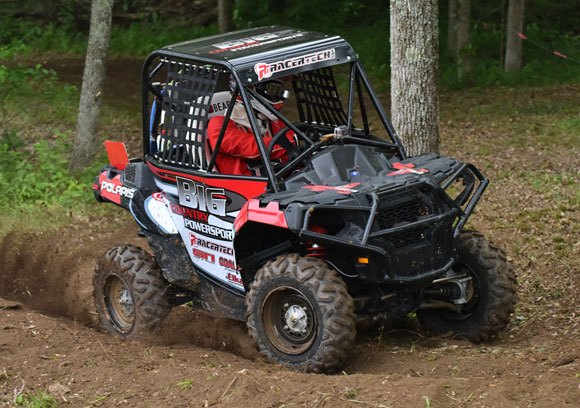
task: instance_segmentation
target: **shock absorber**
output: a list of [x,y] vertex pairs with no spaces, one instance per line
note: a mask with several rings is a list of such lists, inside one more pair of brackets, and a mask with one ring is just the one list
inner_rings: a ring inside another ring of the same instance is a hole
[[[326,256],[326,247],[320,244],[315,243],[309,240],[306,244],[306,256],[309,257],[324,259]],[[311,226],[310,231],[323,234],[326,234],[327,230],[323,227],[319,226]]]

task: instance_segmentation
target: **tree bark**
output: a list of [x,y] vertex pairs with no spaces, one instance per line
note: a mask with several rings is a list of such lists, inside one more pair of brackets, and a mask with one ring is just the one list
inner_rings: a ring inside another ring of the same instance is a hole
[[517,33],[521,33],[523,30],[525,0],[509,0],[508,8],[506,42],[505,67],[505,72],[512,72],[520,70],[522,66],[522,41]]
[[456,53],[457,59],[457,69],[459,81],[470,74],[471,70],[471,62],[469,46],[470,11],[470,0],[458,0],[458,5],[457,14],[458,18],[457,25],[457,41],[456,45],[457,49]]
[[438,0],[426,0],[418,2],[411,2],[404,0],[390,0],[391,81],[391,98],[392,120],[409,154],[414,155],[432,151],[437,152],[439,147],[439,110],[437,85],[438,69]]
[[93,158],[97,147],[97,128],[100,116],[102,86],[105,73],[105,61],[111,30],[113,0],[93,0],[92,2],[90,30],[82,84],[76,133],[69,167],[69,171],[76,171],[87,167]]
[[458,0],[448,0],[448,21],[447,44],[447,51],[448,57],[455,59],[457,52],[457,16]]
[[218,24],[220,33],[225,33],[233,30],[233,8],[234,0],[218,0]]

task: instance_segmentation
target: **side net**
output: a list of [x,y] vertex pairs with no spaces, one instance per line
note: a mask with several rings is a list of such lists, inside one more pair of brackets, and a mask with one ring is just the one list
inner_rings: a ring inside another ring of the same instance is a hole
[[296,97],[300,121],[334,127],[348,124],[347,115],[342,106],[340,98],[332,72],[331,68],[322,68],[316,70],[298,74],[293,82],[293,86]]
[[210,104],[218,79],[220,70],[213,66],[205,65],[201,66],[183,62],[166,60],[167,68],[167,80],[162,93],[161,107],[160,130],[157,136],[157,146],[155,157],[162,162],[195,169],[204,169],[208,166],[205,151],[205,137]]

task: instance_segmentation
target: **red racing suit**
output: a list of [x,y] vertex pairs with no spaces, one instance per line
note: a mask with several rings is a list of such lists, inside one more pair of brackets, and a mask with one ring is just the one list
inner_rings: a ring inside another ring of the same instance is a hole
[[[225,132],[216,160],[216,166],[218,171],[223,174],[248,175],[252,174],[247,164],[247,160],[255,160],[260,159],[260,152],[252,131],[238,124],[229,119]],[[215,148],[225,117],[223,116],[215,116],[209,120],[207,131],[207,135],[211,149]],[[278,159],[287,160],[287,155],[285,150],[278,146],[273,150],[270,159]],[[269,123],[270,135],[274,135],[286,125],[279,120]],[[272,139],[272,136],[263,136],[262,139],[267,149]],[[293,143],[293,132],[288,130],[286,137]]]

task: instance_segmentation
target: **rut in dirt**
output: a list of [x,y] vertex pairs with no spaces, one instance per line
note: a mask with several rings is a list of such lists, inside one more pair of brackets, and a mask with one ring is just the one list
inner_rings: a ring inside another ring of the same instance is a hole
[[[92,280],[97,258],[116,242],[132,242],[149,250],[144,241],[137,237],[134,224],[130,224],[115,233],[114,237],[108,236],[96,238],[85,232],[67,230],[50,233],[29,233],[23,234],[13,230],[0,241],[0,297],[21,303],[31,309],[50,316],[68,318],[91,328],[100,329],[93,299]],[[245,358],[252,359],[258,356],[255,346],[248,334],[244,323],[225,319],[216,319],[199,312],[193,312],[187,307],[178,307],[173,310],[162,326],[161,335],[143,339],[147,341],[163,345],[190,345],[229,352]]]

